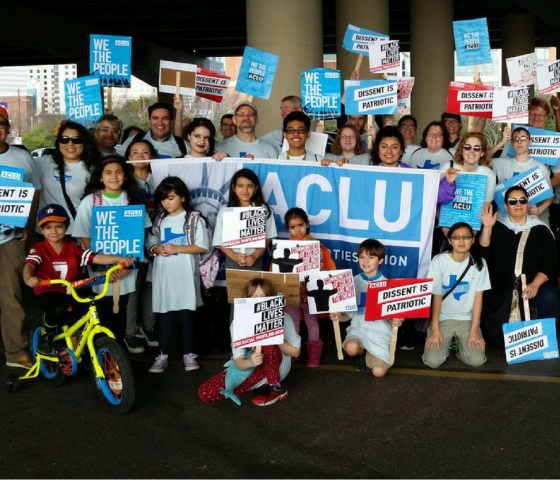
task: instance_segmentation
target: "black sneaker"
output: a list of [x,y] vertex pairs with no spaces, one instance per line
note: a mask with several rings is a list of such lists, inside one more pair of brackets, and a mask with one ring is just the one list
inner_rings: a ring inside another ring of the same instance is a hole
[[144,346],[143,346],[138,338],[133,334],[132,334],[125,337],[124,342],[127,348],[130,353],[143,353],[145,350]]
[[155,328],[149,329],[145,329],[142,327],[140,327],[139,332],[142,338],[143,337],[146,341],[147,345],[153,347],[157,347],[159,346],[159,342],[156,336]]
[[48,329],[44,327],[41,330],[38,341],[37,352],[42,355],[50,356],[53,355],[54,349],[54,338],[56,334],[55,329]]
[[356,358],[356,371],[361,372],[370,372],[370,368],[366,365],[365,355],[358,355]]

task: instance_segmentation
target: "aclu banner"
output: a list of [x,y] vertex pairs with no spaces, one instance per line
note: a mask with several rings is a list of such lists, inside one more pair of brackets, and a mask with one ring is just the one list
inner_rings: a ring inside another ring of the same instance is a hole
[[544,360],[558,358],[559,354],[556,332],[555,318],[548,318],[521,322],[505,323],[503,326],[506,360],[508,364],[519,363],[534,360]]
[[459,66],[477,65],[481,64],[492,63],[489,35],[488,27],[486,17],[477,19],[460,21],[454,21],[453,24],[457,61]]
[[279,59],[278,55],[255,49],[246,45],[235,89],[240,92],[267,100],[269,99],[276,72]]
[[302,72],[301,77],[302,99],[303,111],[314,120],[321,119],[325,119],[338,117],[341,113],[340,93],[340,71],[326,68],[317,68]]
[[[525,125],[516,124],[512,126],[512,131],[519,127],[521,127],[529,131],[531,138],[531,142],[529,146],[529,153],[530,157],[541,162],[551,166],[557,166],[560,156],[560,133],[548,130],[532,127]],[[510,158],[515,156],[515,151],[510,141],[510,145],[507,154]]]
[[99,75],[101,87],[123,87],[130,88],[131,82],[131,65],[132,41],[131,37],[90,34],[90,75]]
[[289,208],[299,206],[308,213],[311,224],[311,234],[331,251],[332,257],[339,269],[349,268],[358,273],[357,247],[365,239],[373,237],[382,241],[387,250],[387,256],[380,269],[385,276],[396,278],[426,276],[429,267],[439,179],[439,172],[416,169],[381,168],[353,165],[341,167],[327,167],[291,160],[261,160],[248,162],[244,159],[228,159],[221,162],[186,159],[159,160],[150,162],[156,185],[169,175],[176,175],[183,179],[191,192],[195,208],[201,210],[214,226],[219,208],[226,205],[230,181],[234,173],[241,168],[251,168],[259,177],[265,199],[274,210],[277,229],[280,237],[288,238],[289,234],[283,222],[284,215]]
[[66,116],[69,119],[85,125],[96,123],[99,117],[103,116],[103,101],[102,101],[100,80],[99,76],[88,76],[64,81],[65,90]]
[[144,255],[145,213],[145,205],[133,205],[131,206],[101,207],[93,207],[91,222],[91,249],[96,252],[113,255],[128,256],[143,259]]

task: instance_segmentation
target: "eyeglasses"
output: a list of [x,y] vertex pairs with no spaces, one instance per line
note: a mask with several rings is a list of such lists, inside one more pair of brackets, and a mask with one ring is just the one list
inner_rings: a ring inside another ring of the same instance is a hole
[[402,124],[401,123],[400,128],[405,129],[413,129],[415,128],[414,124]]
[[441,133],[429,133],[425,136],[432,138],[438,138],[443,137],[443,134]]
[[474,150],[475,152],[479,152],[483,150],[482,146],[480,145],[476,145],[464,144],[462,148],[466,151]]
[[444,122],[445,125],[451,125],[458,124],[460,123],[456,120],[454,119],[446,119]]
[[301,127],[301,128],[294,129],[296,128],[287,128],[283,131],[285,131],[285,133],[292,135],[296,133],[300,134],[301,135],[305,134],[309,131],[307,130],[309,129]]
[[340,138],[342,140],[348,141],[357,138],[353,135],[351,136],[349,135],[341,135]]
[[79,136],[71,137],[66,136],[62,136],[61,138],[60,136],[59,143],[62,144],[67,144],[71,142],[76,145],[82,144],[84,143],[84,139],[83,138]]
[[517,205],[518,201],[521,205],[525,205],[528,203],[528,199],[527,197],[515,198],[511,197],[506,200],[508,204],[512,206]]
[[547,116],[546,114],[530,113],[529,112],[529,117],[532,118],[547,118]]
[[107,127],[101,127],[96,129],[98,130],[96,131],[100,131],[104,133],[110,133],[114,135],[118,135],[120,134],[120,130],[118,129]]
[[526,136],[522,136],[520,137],[514,137],[512,138],[512,142],[524,142],[530,139]]
[[242,118],[248,117],[249,118],[253,118],[257,116],[257,114],[253,112],[239,112],[235,114],[237,117]]
[[9,123],[5,122],[0,122],[0,128],[3,129],[8,129],[9,127]]
[[450,239],[455,241],[464,240],[470,240],[474,238],[472,234],[471,236],[470,234],[468,235],[452,235],[450,238]]

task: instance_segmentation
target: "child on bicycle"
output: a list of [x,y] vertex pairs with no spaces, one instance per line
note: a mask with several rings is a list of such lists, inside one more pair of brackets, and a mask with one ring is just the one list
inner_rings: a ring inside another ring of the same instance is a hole
[[69,307],[76,311],[84,308],[67,293],[66,286],[60,285],[39,286],[40,280],[47,279],[64,279],[71,282],[78,279],[80,267],[91,264],[108,265],[120,262],[131,265],[134,259],[124,257],[96,254],[90,250],[85,250],[74,241],[64,238],[70,222],[68,214],[62,206],[55,204],[51,204],[42,208],[38,214],[38,226],[46,239],[32,245],[26,260],[23,271],[23,279],[28,286],[34,289],[34,293],[38,296],[39,304],[44,312],[43,325],[38,344],[38,352],[45,355],[51,355],[53,348],[53,340],[57,333],[59,327],[69,314]]

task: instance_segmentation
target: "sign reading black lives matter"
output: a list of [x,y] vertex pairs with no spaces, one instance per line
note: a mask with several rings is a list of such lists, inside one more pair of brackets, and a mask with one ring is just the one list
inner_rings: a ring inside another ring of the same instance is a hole
[[229,207],[224,209],[223,214],[222,246],[227,248],[240,247],[261,248],[265,247],[266,229],[266,224],[268,213],[267,207]]
[[232,336],[234,348],[249,347],[267,345],[278,345],[283,343],[284,339],[284,307],[285,303],[282,295],[277,296],[249,298],[235,298],[234,307],[233,332]]

